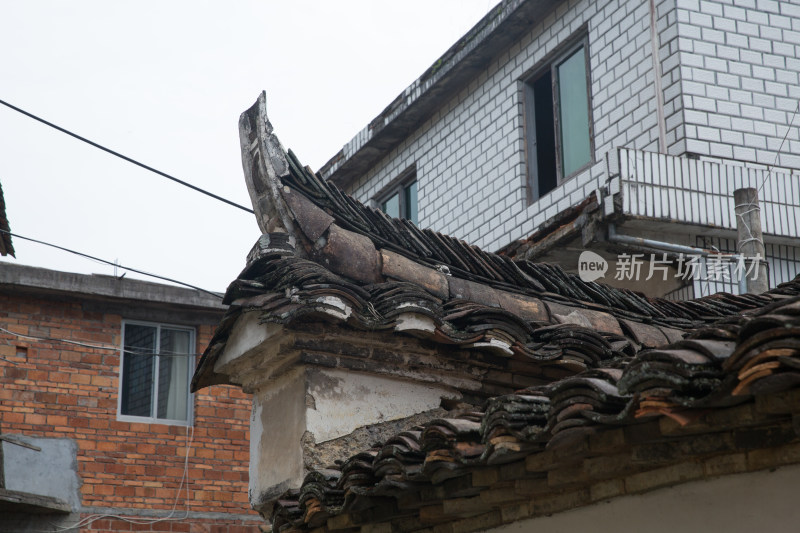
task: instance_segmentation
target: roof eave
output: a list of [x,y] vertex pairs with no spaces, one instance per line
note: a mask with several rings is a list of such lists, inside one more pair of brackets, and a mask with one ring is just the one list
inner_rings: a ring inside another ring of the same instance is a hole
[[8,292],[43,295],[61,298],[78,298],[85,301],[91,299],[124,302],[135,302],[139,305],[151,304],[206,311],[217,315],[227,308],[217,297],[191,289],[136,279],[97,274],[83,274],[52,270],[39,267],[7,263],[0,270],[0,290]]
[[345,191],[355,178],[361,175],[412,132],[431,115],[434,110],[446,102],[478,75],[493,59],[519,39],[521,35],[543,19],[559,2],[555,0],[505,0],[491,11],[444,54],[332,158],[319,171],[324,178],[331,180]]

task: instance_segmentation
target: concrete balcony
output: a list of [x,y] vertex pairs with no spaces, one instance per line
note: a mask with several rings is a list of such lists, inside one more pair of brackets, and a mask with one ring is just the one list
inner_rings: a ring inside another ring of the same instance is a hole
[[612,163],[609,192],[613,194],[621,193],[623,215],[635,219],[704,226],[706,230],[717,230],[722,235],[735,231],[733,190],[745,187],[756,188],[759,192],[762,228],[767,240],[789,244],[786,239],[800,239],[800,171],[784,169],[769,169],[762,166],[724,160],[694,159],[684,156],[679,157],[622,148],[618,152],[618,167],[615,177]]
[[[800,273],[800,171],[785,168],[773,169],[760,165],[720,159],[680,157],[623,148],[609,155],[609,177],[604,204],[605,215],[617,215],[623,233],[633,236],[643,236],[682,245],[718,250],[722,253],[734,253],[738,251],[733,190],[748,187],[758,189],[761,224],[763,231],[770,288],[792,279]],[[707,295],[720,291],[737,293],[741,290],[733,281],[696,283],[693,291],[683,297]]]

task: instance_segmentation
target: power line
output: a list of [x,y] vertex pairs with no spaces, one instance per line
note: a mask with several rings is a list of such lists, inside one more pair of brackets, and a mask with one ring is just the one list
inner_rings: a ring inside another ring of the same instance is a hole
[[[189,475],[189,462],[190,452],[192,448],[194,435],[194,427],[191,425],[186,425],[186,451],[183,463],[184,467],[182,477],[176,493],[172,508],[168,515],[161,518],[148,518],[128,516],[113,514],[93,514],[87,516],[70,526],[65,527],[50,523],[56,532],[64,532],[83,529],[85,527],[89,527],[95,522],[104,518],[111,518],[132,524],[143,525],[151,525],[157,523],[168,521],[183,521],[188,519],[190,514],[188,501],[190,480]],[[184,516],[180,517],[173,516],[176,512],[179,499],[185,485],[186,494],[184,500],[186,507]],[[51,533],[51,531],[45,530],[41,533]]]
[[224,297],[216,293],[191,284],[166,277],[122,265],[77,251],[57,245],[28,237],[17,234],[0,228],[0,232],[5,233],[13,237],[33,242],[71,253],[89,259],[125,270],[185,286],[211,295],[221,300]]
[[784,145],[793,126],[795,118],[800,110],[800,98],[796,107],[793,113],[785,135],[784,136],[781,143],[778,148],[773,164],[770,167],[768,164],[768,172],[761,184],[757,191],[759,191],[763,188],[767,180],[770,176],[775,165],[777,165],[779,156],[781,155]]
[[[17,333],[0,327],[0,332],[23,339],[43,341],[57,342],[87,348],[101,350],[106,350],[115,352],[120,351],[126,354],[140,356],[179,357],[195,357],[203,354],[191,353],[185,353],[165,350],[157,352],[143,349],[135,350],[124,348],[121,351],[119,346],[97,344],[60,338]],[[17,364],[12,361],[8,361],[13,364]]]
[[[795,119],[800,109],[800,101],[799,99],[797,105],[792,115],[786,132],[778,148],[772,165],[767,165],[767,171],[761,183],[756,192],[756,194],[751,201],[746,204],[736,205],[735,208],[744,207],[744,212],[740,213],[735,213],[736,217],[741,220],[743,225],[747,232],[748,237],[737,243],[737,249],[741,249],[744,244],[751,241],[755,241],[760,242],[762,247],[764,247],[763,234],[761,238],[757,238],[752,235],[751,229],[744,219],[745,215],[752,211],[760,211],[760,206],[754,205],[758,195],[772,175],[773,169],[777,164],[785,143],[793,127]],[[767,269],[769,272],[769,263],[764,260],[767,265]],[[768,271],[767,276],[770,276]]]
[[39,117],[33,114],[0,99],[0,104],[4,105],[9,108],[81,141],[133,164],[201,193],[252,214],[254,214],[253,210],[227,199],[210,192],[156,169],[99,144]]

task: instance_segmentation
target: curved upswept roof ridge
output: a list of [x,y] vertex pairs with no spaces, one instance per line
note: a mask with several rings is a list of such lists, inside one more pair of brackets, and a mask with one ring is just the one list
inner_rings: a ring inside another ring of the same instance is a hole
[[[418,227],[411,221],[390,217],[381,211],[362,204],[303,165],[291,150],[285,150],[273,131],[266,112],[265,93],[240,118],[243,164],[249,192],[263,236],[248,258],[248,265],[229,287],[224,301],[232,305],[198,366],[192,385],[195,390],[224,380],[214,375],[213,364],[225,346],[236,319],[244,312],[261,312],[262,321],[284,324],[321,314],[350,328],[391,330],[428,338],[439,343],[528,357],[535,361],[560,361],[577,372],[623,353],[669,344],[700,326],[758,309],[798,293],[798,284],[790,282],[761,295],[723,293],[681,302],[647,297],[641,293],[594,282],[585,282],[556,265],[512,260],[444,234]],[[595,345],[593,357],[572,349],[550,349],[550,344],[537,339],[537,328],[568,325],[584,346]],[[401,315],[412,312],[427,317],[423,330],[404,325]]]

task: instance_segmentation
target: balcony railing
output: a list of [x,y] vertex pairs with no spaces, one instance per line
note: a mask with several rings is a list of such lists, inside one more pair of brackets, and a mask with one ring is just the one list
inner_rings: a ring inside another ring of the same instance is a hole
[[753,187],[759,191],[763,233],[784,237],[800,238],[800,173],[770,170],[764,168],[671,156],[623,148],[618,150],[620,187],[623,197],[623,210],[625,214],[735,230],[733,190],[745,187]]

